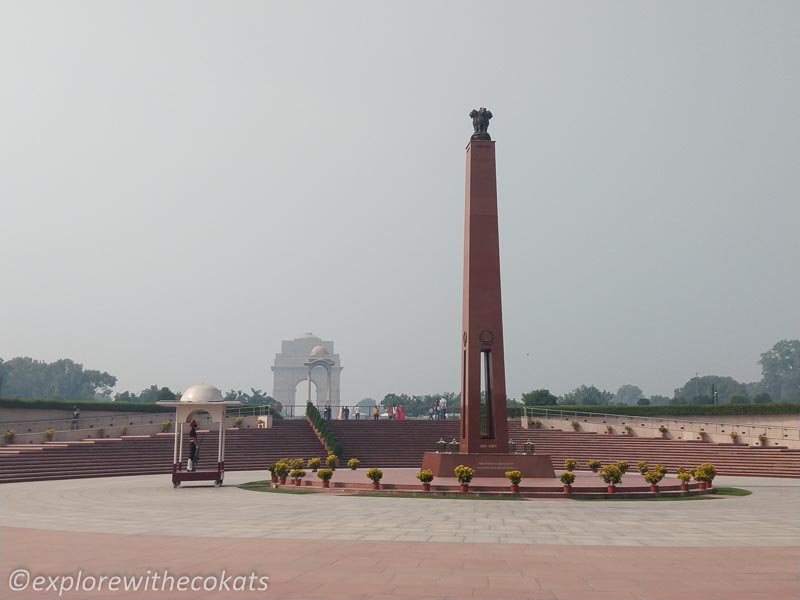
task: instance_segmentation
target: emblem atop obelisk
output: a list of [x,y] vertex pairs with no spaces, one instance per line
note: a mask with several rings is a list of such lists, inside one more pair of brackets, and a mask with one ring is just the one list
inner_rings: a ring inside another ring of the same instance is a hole
[[473,121],[474,132],[470,139],[474,140],[492,140],[488,132],[489,121],[493,116],[491,112],[484,107],[482,107],[477,110],[473,109],[469,115]]

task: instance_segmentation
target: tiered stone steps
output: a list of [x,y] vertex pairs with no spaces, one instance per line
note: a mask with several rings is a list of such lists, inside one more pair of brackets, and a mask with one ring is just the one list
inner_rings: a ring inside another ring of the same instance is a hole
[[[579,432],[522,428],[518,421],[512,419],[509,423],[509,437],[516,442],[517,451],[522,453],[524,442],[531,440],[537,454],[550,454],[556,469],[562,469],[564,458],[575,458],[584,470],[589,459],[596,459],[605,464],[627,459],[634,471],[636,462],[643,460],[651,464],[661,463],[673,472],[679,467],[691,468],[705,462],[713,463],[721,475],[800,477],[800,450],[752,447],[740,445],[668,440]],[[360,458],[362,467],[419,467],[423,451],[436,451],[436,442],[441,438],[449,441],[459,435],[459,421],[332,421],[329,425],[344,447],[343,466],[350,457]]]
[[691,468],[705,462],[713,463],[719,475],[789,477],[800,477],[800,450],[688,441],[633,437],[626,435],[535,429],[523,429],[517,421],[509,421],[509,437],[517,444],[517,451],[522,451],[524,442],[531,441],[537,454],[549,454],[556,469],[563,468],[564,458],[575,458],[579,463],[579,469],[586,469],[586,462],[592,458],[604,464],[624,460],[629,462],[631,469],[635,472],[636,462],[643,460],[652,465],[660,462],[672,472],[679,467]]
[[[673,472],[679,465],[688,468],[711,461],[721,475],[800,477],[800,451],[770,447],[765,448],[566,431],[522,428],[516,420],[509,422],[509,434],[521,452],[525,441],[534,442],[536,454],[550,454],[556,469],[560,469],[566,457],[576,458],[582,470],[590,458],[606,463],[627,459],[634,471],[637,460],[663,464]],[[173,439],[171,433],[153,436],[127,436],[123,438],[6,446],[0,454],[0,483],[6,482],[167,473],[171,470]],[[343,445],[342,466],[351,457],[359,457],[362,467],[419,467],[423,451],[436,451],[436,442],[441,438],[448,442],[459,435],[459,421],[393,421],[328,421],[331,428]],[[227,438],[226,470],[261,470],[270,462],[285,457],[324,457],[324,449],[305,420],[277,421],[272,429],[229,430]],[[201,433],[201,469],[214,465],[216,458],[217,433]],[[188,453],[188,443],[184,442],[184,463]]]
[[[34,445],[7,446],[9,453],[0,455],[0,483],[11,482],[167,473],[171,473],[174,439],[173,434],[161,434],[154,436],[137,436]],[[325,456],[325,451],[306,421],[278,421],[272,429],[254,429],[228,430],[225,460],[226,471],[264,469],[269,462],[285,457]],[[200,433],[200,468],[209,468],[216,464],[218,433]],[[184,465],[188,456],[188,440],[183,440]]]
[[416,467],[420,465],[423,451],[437,451],[436,443],[440,438],[449,441],[460,436],[460,422],[454,420],[436,421],[404,420],[398,421],[350,420],[346,421],[332,420],[327,423],[343,446],[344,454],[340,461],[343,467],[352,456],[361,460],[360,467],[378,467],[382,468],[401,467]]

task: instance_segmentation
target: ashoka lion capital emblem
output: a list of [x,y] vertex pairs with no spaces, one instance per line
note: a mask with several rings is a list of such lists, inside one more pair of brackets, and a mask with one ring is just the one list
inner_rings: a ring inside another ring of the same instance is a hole
[[474,132],[470,139],[477,140],[492,140],[487,130],[489,125],[489,121],[493,116],[491,112],[484,107],[479,108],[481,109],[471,111],[469,115],[473,121]]

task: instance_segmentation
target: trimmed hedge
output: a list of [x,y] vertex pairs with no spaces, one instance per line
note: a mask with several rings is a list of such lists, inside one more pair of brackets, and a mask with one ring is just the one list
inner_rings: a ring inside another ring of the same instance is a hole
[[175,412],[174,408],[166,407],[151,403],[117,402],[82,401],[50,400],[45,400],[14,398],[0,398],[0,408],[15,408],[71,411],[74,405],[83,410],[111,411],[131,413],[162,413]]
[[330,452],[338,457],[342,457],[343,449],[341,444],[328,426],[326,420],[322,418],[320,413],[314,404],[309,402],[306,409],[306,415],[314,428],[322,439]]
[[[681,405],[659,406],[634,406],[578,405],[536,406],[531,408],[580,412],[588,412],[649,417],[670,416],[757,415],[765,415],[800,414],[800,402],[794,403],[735,404],[713,405]],[[508,416],[516,416],[511,414],[511,409]]]

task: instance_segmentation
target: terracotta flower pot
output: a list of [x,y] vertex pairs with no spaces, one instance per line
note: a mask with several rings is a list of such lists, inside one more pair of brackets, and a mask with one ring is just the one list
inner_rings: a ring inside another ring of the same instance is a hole
[[431,488],[431,484],[426,482],[423,482],[422,485],[423,491],[428,492],[429,492]]
[[294,482],[294,486],[301,486],[302,479],[295,479]]
[[702,482],[699,482],[699,489],[707,489],[707,486],[708,488],[707,482],[700,481]]
[[653,492],[658,492],[659,490],[659,486],[657,485],[650,485],[650,491]]
[[685,483],[681,483],[680,486],[681,491],[688,491],[689,489],[689,488],[688,484]]
[[469,491],[469,484],[462,483],[461,485],[460,483],[460,492],[465,493]]
[[378,481],[373,481],[372,484],[372,488],[375,490],[379,490],[380,488],[380,482]]
[[564,494],[565,493],[570,494],[572,489],[572,486],[568,484],[564,484],[563,487]]
[[279,477],[279,479],[278,480],[281,485],[285,485],[286,483],[286,477]]
[[708,481],[710,482],[707,482],[707,489],[712,489],[712,481]]
[[322,486],[325,488],[329,488],[330,486],[330,481],[328,480],[323,480],[322,482]]
[[271,475],[271,482],[274,483],[278,483],[278,478],[275,474]]
[[519,493],[519,485],[511,484],[510,487],[510,491],[513,493]]
[[610,495],[611,494],[615,493],[616,489],[615,485],[612,484],[607,486],[607,491]]

